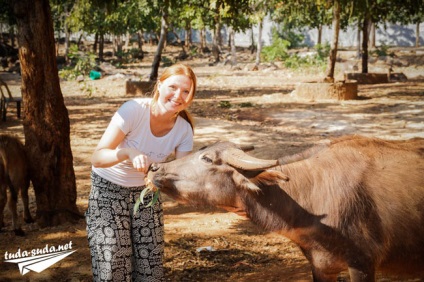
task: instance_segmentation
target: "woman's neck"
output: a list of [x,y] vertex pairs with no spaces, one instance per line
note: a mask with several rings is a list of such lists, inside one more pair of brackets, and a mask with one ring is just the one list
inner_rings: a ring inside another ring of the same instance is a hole
[[150,115],[150,127],[152,134],[156,136],[156,137],[160,137],[165,135],[172,130],[173,127],[176,121],[178,114],[164,111],[161,111],[159,106],[156,104],[151,108]]

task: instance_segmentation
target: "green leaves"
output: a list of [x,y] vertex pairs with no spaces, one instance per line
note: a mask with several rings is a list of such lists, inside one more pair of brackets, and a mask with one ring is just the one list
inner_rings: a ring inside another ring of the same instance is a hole
[[[141,204],[147,208],[152,206],[158,202],[160,193],[159,189],[158,189],[155,187],[149,185],[144,189],[142,190],[134,206],[133,212],[134,216],[139,209]],[[145,204],[144,199],[148,194],[154,194],[152,199],[149,203]]]

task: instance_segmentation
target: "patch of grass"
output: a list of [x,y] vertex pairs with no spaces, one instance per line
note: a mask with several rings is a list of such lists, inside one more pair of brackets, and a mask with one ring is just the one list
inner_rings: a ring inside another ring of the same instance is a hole
[[230,102],[231,101],[220,101],[218,105],[218,107],[223,108],[231,108],[232,106]]
[[238,105],[243,108],[246,107],[253,107],[254,105],[250,102],[245,102],[238,104]]

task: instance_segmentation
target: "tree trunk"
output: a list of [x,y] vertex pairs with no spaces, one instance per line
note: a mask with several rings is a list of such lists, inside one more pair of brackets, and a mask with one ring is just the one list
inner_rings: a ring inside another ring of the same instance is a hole
[[99,34],[97,31],[95,34],[93,46],[92,52],[95,53],[97,53],[97,48],[99,40]]
[[116,56],[117,50],[117,48],[116,35],[112,35],[112,52],[113,56]]
[[65,30],[65,53],[64,55],[67,61],[68,61],[68,57],[70,48],[70,32],[68,26],[65,21],[65,28],[64,26]]
[[126,51],[130,50],[129,49],[130,44],[131,36],[130,32],[127,31],[126,35],[125,46],[124,46]]
[[256,55],[255,66],[257,67],[259,66],[261,62],[261,58],[262,44],[262,34],[263,24],[262,20],[261,20],[258,25],[258,39]]
[[370,28],[370,42],[371,48],[375,48],[376,46],[376,31],[375,24],[373,23],[371,23]]
[[103,61],[104,59],[104,42],[105,42],[103,30],[101,33],[100,31],[99,38],[99,56],[98,56],[100,61]]
[[123,44],[122,37],[121,35],[117,35],[115,36],[114,37],[114,52],[118,62],[122,62],[123,54]]
[[137,37],[138,47],[141,51],[143,47],[143,38],[142,38],[143,36],[142,31],[138,31],[137,33]]
[[321,45],[322,43],[322,27],[324,27],[320,24],[319,23],[318,30],[317,29],[318,33],[317,44]]
[[233,28],[231,26],[229,32],[230,37],[230,41],[231,59],[231,64],[233,67],[237,65],[237,56],[235,42],[235,33]]
[[192,30],[191,26],[189,26],[186,28],[185,37],[185,45],[188,49],[189,50],[191,49],[192,43]]
[[77,44],[77,45],[79,49],[82,43],[83,32],[82,34],[82,31],[78,39]]
[[215,59],[214,58],[214,63],[216,63],[220,62],[220,53],[219,42],[221,41],[220,38],[220,32],[221,26],[219,21],[216,21],[215,23],[215,27],[213,40],[212,53]]
[[55,55],[56,57],[59,56],[60,42],[60,26],[57,32],[57,40],[55,40]]
[[177,33],[176,32],[174,28],[172,31],[172,32],[176,38],[177,40],[177,44],[182,48],[181,52],[185,55],[187,54],[185,47],[185,45],[181,40]]
[[[70,44],[70,31],[66,20],[64,20],[64,24],[65,40],[65,54],[64,54],[67,64],[69,61],[69,57],[68,59]],[[67,5],[64,5],[65,13],[66,17],[69,17],[69,13],[67,9]],[[59,38],[60,40],[60,35]]]
[[361,24],[360,20],[358,20],[357,33],[357,58],[359,59],[361,56]]
[[138,31],[137,34],[138,47],[139,51],[138,49],[138,54],[137,58],[139,59],[143,59],[144,58],[143,45],[143,35],[141,31]]
[[250,48],[251,54],[253,54],[255,49],[256,49],[255,44],[254,37],[254,33],[253,26],[250,30],[251,40],[251,44],[249,48]]
[[368,73],[368,46],[369,36],[368,29],[370,22],[369,15],[365,15],[363,22],[362,31],[363,36],[362,39],[362,54],[361,52],[362,58],[362,73]]
[[416,38],[415,47],[417,47],[417,49],[420,45],[420,22],[417,22],[416,25]]
[[155,31],[151,31],[150,34],[150,45],[155,45],[157,41],[158,38],[156,33]]
[[191,26],[190,27],[188,30],[188,36],[187,40],[189,41],[187,41],[188,43],[187,47],[190,49],[193,45],[193,30]]
[[168,16],[168,11],[169,1],[167,0],[164,3],[161,20],[161,27],[159,43],[158,44],[156,53],[152,64],[152,69],[149,78],[150,81],[156,81],[158,77],[158,72],[161,60],[161,57],[163,49],[165,44],[167,32],[168,24],[167,20]]
[[203,27],[200,31],[200,49],[202,54],[203,54],[206,46],[206,38],[205,40],[206,35],[205,35],[206,33],[204,28]]
[[14,27],[12,24],[9,28],[10,44],[12,48],[15,48],[15,36]]
[[82,217],[81,216],[76,205],[76,185],[73,164],[73,158],[70,143],[70,123],[67,110],[65,106],[59,82],[58,71],[55,56],[55,49],[52,19],[48,0],[15,0],[10,2],[17,20],[19,35],[19,54],[21,66],[22,78],[21,88],[23,100],[23,123],[26,147],[28,153],[31,178],[35,192],[37,208],[36,219],[41,227],[56,225]]
[[336,63],[338,45],[338,41],[340,25],[340,13],[341,9],[340,4],[338,0],[334,0],[333,11],[333,18],[332,22],[333,36],[331,46],[326,73],[326,77],[325,80],[328,81],[333,82],[334,80],[335,63]]

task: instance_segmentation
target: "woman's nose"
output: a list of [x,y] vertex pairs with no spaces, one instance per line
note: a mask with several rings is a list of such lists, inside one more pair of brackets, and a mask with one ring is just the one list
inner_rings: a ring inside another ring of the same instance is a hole
[[179,88],[174,91],[174,96],[177,97],[181,96],[181,91]]

